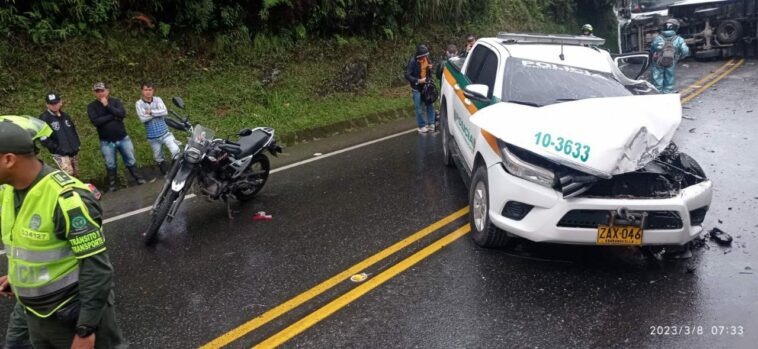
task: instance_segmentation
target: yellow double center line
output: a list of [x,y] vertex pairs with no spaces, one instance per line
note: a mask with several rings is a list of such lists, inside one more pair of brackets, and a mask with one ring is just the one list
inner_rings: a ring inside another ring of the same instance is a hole
[[[345,270],[308,290],[202,346],[201,348],[219,348],[229,344],[297,307],[320,295],[346,280],[353,275],[359,273],[464,216],[469,212],[469,208],[465,207],[436,222]],[[282,344],[394,277],[470,232],[470,226],[466,224],[368,280],[258,344],[255,348],[271,348]],[[729,61],[713,72],[700,79],[682,91],[682,104],[686,104],[739,67],[744,63],[744,59]]]
[[469,213],[469,208],[465,207],[457,211],[398,242],[319,284],[257,317],[243,324],[210,342],[200,348],[220,348],[236,340],[310,300],[334,287],[354,275],[363,271],[388,257],[442,228]]
[[704,76],[680,92],[683,99],[690,95],[697,90],[701,88],[708,82],[712,80],[726,70],[735,64],[737,60],[735,59],[731,59],[720,66],[714,71]]
[[710,79],[699,81],[692,85],[692,92],[682,96],[682,104],[686,104],[696,97],[703,93],[713,85],[724,78],[738,68],[744,63],[745,59],[741,58],[735,62],[735,60],[731,60],[722,66],[713,73],[705,77]]
[[424,259],[455,241],[470,232],[470,225],[466,224],[458,229],[412,255],[362,284],[358,286],[302,319],[255,346],[255,348],[272,348],[278,346],[314,325],[355,300]]

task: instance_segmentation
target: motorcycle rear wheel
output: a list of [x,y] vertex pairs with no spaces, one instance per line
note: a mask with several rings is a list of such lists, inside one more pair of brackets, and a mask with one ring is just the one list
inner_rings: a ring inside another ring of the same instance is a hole
[[241,176],[249,181],[254,181],[261,180],[261,183],[255,185],[246,187],[235,191],[234,194],[237,199],[244,202],[250,200],[262,189],[266,182],[270,172],[270,163],[268,157],[263,154],[257,154],[252,160],[250,165]]
[[179,193],[172,190],[169,190],[165,198],[163,198],[151,218],[151,223],[147,231],[143,235],[143,239],[146,246],[152,245],[155,241],[159,230],[166,218],[171,207],[178,197]]

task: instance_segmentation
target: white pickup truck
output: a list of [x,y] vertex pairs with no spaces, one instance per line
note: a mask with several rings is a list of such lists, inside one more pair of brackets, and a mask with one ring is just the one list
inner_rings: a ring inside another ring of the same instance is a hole
[[446,63],[442,79],[440,121],[445,165],[460,167],[469,185],[470,218],[474,242],[485,247],[503,246],[516,235],[537,242],[608,245],[684,245],[699,234],[712,197],[712,183],[692,157],[678,151],[672,140],[681,120],[681,104],[678,94],[661,95],[646,82],[626,77],[616,65],[627,56],[614,60],[607,51],[596,48],[605,41],[595,37],[500,33],[497,37],[479,39],[466,59]]

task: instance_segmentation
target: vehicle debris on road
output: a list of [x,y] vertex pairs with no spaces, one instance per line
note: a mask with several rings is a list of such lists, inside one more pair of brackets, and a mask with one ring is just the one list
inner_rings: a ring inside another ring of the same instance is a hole
[[252,218],[252,220],[257,220],[255,221],[261,220],[268,221],[273,219],[273,216],[268,214],[264,211],[258,211]]
[[709,235],[712,240],[716,241],[719,245],[726,246],[731,246],[733,239],[729,234],[716,227],[714,227],[709,231]]

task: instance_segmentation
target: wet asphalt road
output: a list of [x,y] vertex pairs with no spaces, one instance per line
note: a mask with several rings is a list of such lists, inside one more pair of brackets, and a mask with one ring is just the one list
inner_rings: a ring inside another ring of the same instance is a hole
[[[752,246],[758,245],[758,190],[756,153],[758,66],[750,61],[685,107],[683,121],[675,139],[681,149],[697,159],[714,182],[716,193],[704,227],[718,226],[736,239],[730,249],[710,243],[687,260],[661,261],[643,255],[638,249],[539,245],[523,242],[508,250],[480,250],[466,235],[287,342],[286,347],[416,347],[425,348],[470,347],[597,347],[750,348],[758,339],[758,258]],[[148,226],[145,213],[106,224],[110,255],[117,272],[117,309],[122,328],[134,348],[186,348],[200,346],[438,220],[466,206],[466,189],[456,170],[442,167],[439,136],[412,133],[273,174],[258,198],[242,208],[234,221],[227,220],[225,206],[196,198],[186,202],[176,220],[163,229],[159,245],[144,249],[138,235]],[[277,319],[233,342],[229,347],[251,347],[356,286],[347,280]],[[356,133],[293,147],[277,166],[413,127],[407,120]],[[103,203],[109,217],[151,204],[158,182],[137,190],[119,192]],[[461,218],[365,271],[372,277],[467,222]],[[692,63],[680,69],[680,85],[687,86],[722,63]],[[703,335],[651,335],[651,326],[703,326]],[[744,335],[712,335],[712,326],[742,326]],[[273,215],[273,221],[251,221],[251,216],[262,209]],[[1,301],[0,327],[5,328],[10,302]]]

